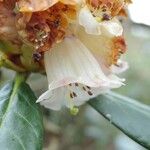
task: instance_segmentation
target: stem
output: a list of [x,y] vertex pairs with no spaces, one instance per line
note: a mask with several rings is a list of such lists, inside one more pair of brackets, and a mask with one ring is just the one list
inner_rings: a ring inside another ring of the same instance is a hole
[[27,78],[29,74],[27,73],[21,73],[17,72],[16,75],[15,79],[14,88],[15,90],[19,87],[22,82],[26,81]]

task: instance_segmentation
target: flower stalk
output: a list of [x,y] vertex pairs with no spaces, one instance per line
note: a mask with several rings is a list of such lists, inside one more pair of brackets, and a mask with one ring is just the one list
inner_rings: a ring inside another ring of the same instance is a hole
[[15,82],[15,87],[13,87],[17,89],[21,83],[26,81],[29,75],[30,74],[26,72],[25,74],[25,72],[23,73],[17,72],[15,77],[14,84]]

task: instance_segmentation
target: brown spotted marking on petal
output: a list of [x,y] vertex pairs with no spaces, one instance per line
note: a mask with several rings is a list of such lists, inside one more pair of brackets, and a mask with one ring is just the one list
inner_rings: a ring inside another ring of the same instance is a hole
[[119,15],[120,16],[124,17],[128,17],[128,16],[127,12],[125,8],[124,8],[120,10]]
[[113,43],[112,46],[111,58],[112,62],[111,64],[116,64],[121,55],[125,53],[126,51],[126,46],[125,39],[121,36],[113,38],[112,43]]

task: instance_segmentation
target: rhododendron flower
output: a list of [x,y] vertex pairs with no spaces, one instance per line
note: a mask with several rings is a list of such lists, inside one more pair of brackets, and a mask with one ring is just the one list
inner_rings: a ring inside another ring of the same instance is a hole
[[[41,102],[41,104],[48,108],[59,110],[61,106],[65,105],[70,108],[81,105],[82,104],[91,98],[92,98],[111,89],[120,87],[123,83],[124,79],[119,78],[113,74],[115,71],[118,72],[124,71],[127,67],[124,62],[121,66],[120,64],[119,55],[125,51],[125,43],[122,37],[122,28],[118,20],[113,19],[108,22],[102,22],[102,26],[97,22],[95,27],[90,24],[95,24],[96,19],[92,15],[89,10],[87,12],[81,9],[79,15],[79,25],[74,32],[73,35],[68,36],[60,43],[56,45],[49,51],[45,53],[45,58],[44,58],[47,75],[48,80],[49,84],[49,90],[39,97],[37,102]],[[84,30],[80,25],[83,25],[85,28],[85,32]],[[99,31],[100,27],[101,29],[100,33]],[[74,26],[71,28],[75,28]]]
[[[126,50],[126,45],[123,36],[123,30],[121,24],[117,18],[120,15],[125,15],[125,8],[129,1],[123,0],[45,0],[11,0],[11,4],[6,1],[0,1],[2,24],[0,24],[1,41],[3,44],[9,42],[9,48],[11,53],[6,53],[7,57],[14,64],[8,67],[10,68],[15,65],[14,71],[16,67],[21,67],[20,71],[41,72],[45,71],[48,79],[48,90],[38,98],[37,102],[39,102],[46,107],[55,110],[59,110],[62,106],[66,106],[71,109],[84,103],[90,99],[95,97],[100,94],[109,91],[110,89],[117,88],[123,85],[124,79],[121,79],[115,75],[120,73],[128,68],[127,63],[121,60],[120,57]],[[15,53],[13,52],[15,48],[12,45],[16,44],[18,51]]]
[[[120,79],[110,72],[109,68],[105,68],[104,64],[99,60],[99,61],[94,58],[93,54],[97,55],[97,57],[103,57],[98,51],[99,56],[94,52],[94,49],[90,51],[80,40],[73,36],[64,38],[63,42],[56,45],[52,50],[45,53],[45,64],[47,76],[49,84],[49,90],[41,96],[39,98],[37,102],[41,102],[41,104],[48,108],[56,110],[60,109],[63,104],[70,108],[81,105],[86,101],[102,93],[103,93],[112,88],[117,88],[124,84],[122,83],[123,79]],[[104,47],[99,46],[99,51]],[[112,51],[109,48],[108,51]],[[107,59],[112,59],[111,57]]]

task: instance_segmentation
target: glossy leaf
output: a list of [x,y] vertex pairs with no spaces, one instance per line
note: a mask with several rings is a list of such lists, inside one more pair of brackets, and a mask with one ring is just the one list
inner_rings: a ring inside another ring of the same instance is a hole
[[146,148],[150,149],[150,107],[149,107],[134,100],[111,92],[105,95],[101,95],[94,99],[90,101],[89,102],[90,105],[107,119],[118,128],[135,141]]
[[43,127],[41,114],[40,110],[38,106],[35,102],[36,98],[29,86],[19,77],[18,76],[14,82],[10,82],[3,87],[0,91],[0,149],[5,150],[42,150],[43,134]]

